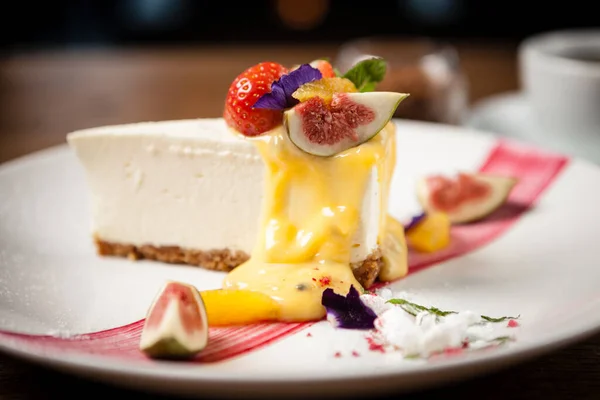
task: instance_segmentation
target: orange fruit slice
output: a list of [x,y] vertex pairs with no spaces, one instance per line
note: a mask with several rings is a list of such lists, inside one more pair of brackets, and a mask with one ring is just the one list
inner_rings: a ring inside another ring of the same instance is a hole
[[421,221],[406,232],[406,238],[409,246],[417,251],[430,253],[440,250],[448,246],[450,242],[450,233],[451,223],[447,214],[440,212],[434,212],[426,215]]
[[200,292],[207,314],[208,326],[218,326],[241,325],[277,320],[279,316],[279,304],[270,297],[259,292],[239,289],[214,289]]
[[324,78],[304,84],[297,89],[291,96],[302,102],[303,102],[313,97],[320,97],[327,102],[331,101],[334,93],[343,93],[358,92],[358,91],[354,84],[349,79],[338,77],[331,77],[327,78]]

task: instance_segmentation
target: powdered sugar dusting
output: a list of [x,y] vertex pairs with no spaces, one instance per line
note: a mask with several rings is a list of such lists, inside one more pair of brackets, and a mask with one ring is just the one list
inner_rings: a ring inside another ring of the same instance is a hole
[[[362,294],[360,299],[378,315],[374,323],[375,328],[369,332],[366,338],[370,350],[385,353],[399,353],[408,358],[423,358],[427,359],[440,354],[451,355],[459,354],[469,350],[474,350],[503,344],[515,340],[520,324],[510,317],[495,319],[479,315],[470,310],[458,311],[443,311],[436,308],[421,306],[411,302],[413,296],[405,292],[393,293],[389,288],[383,288],[374,292]],[[392,299],[400,299],[409,303],[394,304],[388,301]]]
[[46,334],[49,336],[56,337],[54,338],[68,339],[72,338],[74,335],[73,333],[67,330],[49,330]]
[[391,304],[386,302],[386,300],[376,294],[363,294],[360,298],[366,306],[372,309],[378,316],[389,309],[395,307]]

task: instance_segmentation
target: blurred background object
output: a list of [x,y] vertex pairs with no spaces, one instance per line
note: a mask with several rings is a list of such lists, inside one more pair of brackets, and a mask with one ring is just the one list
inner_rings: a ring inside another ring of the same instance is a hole
[[327,56],[344,68],[352,57],[375,52],[389,60],[389,74],[377,89],[411,92],[411,96],[398,110],[397,117],[456,124],[473,103],[493,95],[518,88],[516,47],[524,38],[542,31],[599,24],[592,2],[576,0],[568,2],[545,2],[542,8],[516,1],[438,0],[281,0],[231,2],[192,0],[57,0],[49,2],[22,0],[3,3],[0,18],[4,34],[0,36],[0,162],[52,145],[62,143],[67,132],[93,126],[155,120],[221,116],[226,91],[233,78],[250,65],[268,59],[291,65]]
[[440,42],[418,38],[409,43],[401,42],[392,39],[370,38],[350,42],[342,45],[335,62],[338,68],[343,72],[362,59],[374,57],[382,57],[388,62],[386,78],[378,85],[378,90],[410,93],[410,95],[396,111],[395,117],[409,119],[452,124],[460,123],[467,105],[467,82],[460,65],[459,57],[454,47]]
[[492,95],[471,106],[462,123],[466,126],[531,143],[539,146],[600,164],[600,27],[596,28],[574,28],[549,31],[530,36],[521,42],[517,51],[518,64],[519,90]]

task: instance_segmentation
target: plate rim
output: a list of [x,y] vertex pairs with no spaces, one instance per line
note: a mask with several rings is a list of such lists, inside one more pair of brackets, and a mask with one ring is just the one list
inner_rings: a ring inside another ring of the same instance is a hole
[[[6,340],[0,339],[0,351],[41,364],[71,369],[83,367],[92,372],[117,373],[123,377],[135,377],[147,379],[165,379],[198,384],[224,383],[237,384],[290,384],[338,382],[359,379],[387,379],[400,376],[406,376],[441,373],[457,368],[464,369],[484,366],[537,357],[591,337],[600,332],[600,313],[598,313],[594,323],[587,323],[585,329],[568,329],[569,333],[552,333],[546,336],[545,342],[533,342],[523,346],[516,346],[496,349],[492,352],[471,353],[467,356],[440,360],[434,363],[420,362],[407,368],[407,364],[385,364],[382,369],[370,370],[336,370],[334,375],[309,374],[305,371],[301,374],[289,373],[267,377],[252,377],[252,371],[238,371],[235,376],[225,374],[221,371],[215,373],[210,371],[212,364],[224,364],[243,355],[214,363],[194,363],[160,362],[145,364],[141,364],[111,357],[78,353],[74,351],[69,354],[61,350],[43,351],[26,351],[27,346],[13,347],[6,345]],[[48,355],[55,352],[54,357]],[[59,353],[63,357],[56,357]]]

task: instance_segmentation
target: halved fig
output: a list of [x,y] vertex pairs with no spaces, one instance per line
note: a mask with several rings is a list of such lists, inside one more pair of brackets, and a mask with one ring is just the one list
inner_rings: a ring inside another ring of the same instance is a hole
[[484,218],[500,207],[507,199],[511,191],[517,182],[516,178],[504,176],[480,173],[459,173],[456,177],[452,178],[440,175],[432,175],[421,178],[417,183],[417,198],[424,210],[429,213],[436,212],[444,212],[449,218],[451,223],[456,224],[472,222]]
[[195,355],[205,348],[208,342],[208,324],[206,310],[202,298],[195,287],[184,283],[171,281],[166,283],[154,300],[147,314],[140,340],[140,349],[149,356],[156,358],[187,358]]
[[291,141],[300,149],[310,154],[325,157],[334,155],[361,144],[369,140],[382,130],[390,120],[401,101],[406,98],[408,94],[393,92],[375,92],[360,93],[335,93],[330,102],[318,96],[313,97],[298,104],[284,113],[284,125]]

